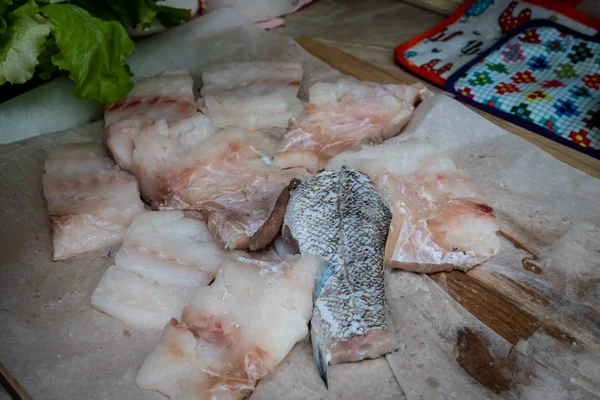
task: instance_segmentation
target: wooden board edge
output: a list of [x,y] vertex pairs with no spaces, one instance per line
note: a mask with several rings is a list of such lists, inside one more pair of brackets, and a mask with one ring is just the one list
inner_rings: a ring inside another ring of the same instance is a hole
[[27,392],[21,385],[18,381],[12,374],[5,366],[4,364],[0,362],[0,384],[7,392],[12,399],[19,400],[32,400],[31,396]]
[[463,2],[463,0],[401,0],[401,2],[438,14],[445,16],[451,15]]

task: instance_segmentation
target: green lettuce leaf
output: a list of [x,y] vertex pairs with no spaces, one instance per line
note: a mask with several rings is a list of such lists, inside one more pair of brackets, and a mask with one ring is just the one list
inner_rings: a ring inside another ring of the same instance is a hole
[[[47,20],[39,14],[40,9],[33,0],[29,0],[27,3],[7,14],[6,19],[2,18],[3,22],[0,23],[4,28],[4,32],[0,34],[0,85],[5,83],[18,84],[24,83],[31,79],[38,61],[38,57],[45,48],[46,37],[50,33],[51,27]],[[10,4],[4,0],[3,6],[5,11]]]
[[52,62],[52,57],[60,51],[57,45],[56,45],[54,37],[51,34],[47,39],[45,43],[45,49],[38,58],[37,73],[40,78],[44,80],[47,80],[54,76],[58,69]]
[[157,6],[158,10],[157,17],[163,26],[168,27],[176,26],[182,23],[182,21],[187,21],[191,19],[191,10],[164,6]]
[[106,21],[93,17],[85,10],[73,4],[51,4],[43,7],[42,12],[48,19],[52,25],[52,33],[60,52],[52,56],[52,61],[59,69],[69,71],[69,76],[76,84],[74,96],[80,99],[95,99],[105,103],[115,101],[124,96],[130,91],[133,85],[130,81],[132,75],[125,60],[134,48],[134,44],[121,24],[116,21]]
[[154,0],[106,0],[102,1],[94,0],[73,0],[70,2],[83,8],[93,16],[107,21],[114,20],[118,21],[125,27],[131,27],[138,24],[148,25],[155,17],[158,10]]
[[164,25],[169,27],[177,25],[192,18],[190,10],[174,8],[166,6],[156,5],[160,0],[106,0],[102,1],[94,0],[72,0],[71,3],[79,6],[85,9],[93,16],[105,20],[114,20],[119,21],[124,27],[133,27],[140,24],[144,27],[149,26],[156,18]]
[[13,4],[13,0],[0,0],[0,16],[4,16],[7,11],[8,11],[9,7]]
[[157,14],[157,7],[155,3],[156,0],[130,0],[126,1],[120,0],[105,0],[121,17],[121,23],[126,27],[131,27],[137,24],[147,25],[151,23]]
[[8,11],[10,6],[13,4],[13,0],[0,0],[0,34],[3,34],[8,26],[7,21],[6,23],[5,15]]

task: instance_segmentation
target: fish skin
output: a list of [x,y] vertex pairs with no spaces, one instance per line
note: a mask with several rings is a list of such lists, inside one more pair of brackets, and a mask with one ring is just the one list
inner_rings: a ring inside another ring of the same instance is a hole
[[291,194],[284,221],[283,237],[305,255],[309,254],[321,256],[327,264],[327,269],[316,286],[311,331],[315,360],[321,376],[327,386],[327,365],[378,357],[393,350],[395,343],[394,334],[385,299],[384,251],[389,226],[392,216],[391,211],[367,176],[353,169],[343,167],[339,170],[325,171],[298,185]]

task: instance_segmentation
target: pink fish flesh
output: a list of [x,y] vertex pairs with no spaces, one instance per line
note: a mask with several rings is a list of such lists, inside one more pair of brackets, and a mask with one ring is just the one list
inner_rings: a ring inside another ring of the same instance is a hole
[[323,169],[330,158],[346,150],[359,150],[362,143],[378,143],[399,133],[410,118],[416,102],[428,95],[429,91],[421,84],[409,85],[382,85],[371,82],[360,82],[353,79],[343,78],[334,83],[318,82],[309,89],[309,102],[305,104],[304,115],[299,121],[291,121],[284,139],[275,156],[274,164],[282,168],[293,167],[303,167],[312,172],[316,172]]
[[285,189],[293,178],[305,178],[309,176],[306,170],[299,168],[282,170],[265,162],[263,158],[269,158],[273,153],[276,143],[272,138],[260,132],[251,133],[235,128],[229,128],[216,135],[209,137],[192,154],[195,161],[195,166],[181,173],[174,173],[167,176],[161,196],[164,200],[159,207],[163,209],[178,209],[197,210],[204,213],[210,229],[226,249],[262,249],[273,240],[282,223],[288,194]]
[[195,102],[193,90],[193,79],[186,70],[168,70],[159,75],[144,79],[137,82],[134,87],[125,98],[109,104],[105,108],[105,126],[131,119],[139,119],[150,120],[165,119],[169,121],[178,120],[189,116],[195,113],[197,109]]
[[450,158],[439,155],[436,147],[425,141],[409,140],[404,142],[388,143],[378,146],[364,146],[359,152],[345,152],[332,159],[327,167],[334,169],[344,165],[353,167],[371,176],[392,207],[393,216],[386,246],[386,263],[393,267],[418,272],[429,273],[457,269],[466,270],[497,254],[500,249],[500,243],[496,233],[499,228],[492,208],[483,201],[471,180],[463,173],[458,170]]
[[199,288],[191,303],[184,310],[181,324],[174,320],[166,325],[161,343],[145,360],[138,374],[136,382],[141,388],[159,391],[172,399],[242,399],[252,391],[258,380],[274,370],[296,343],[308,334],[307,324],[312,310],[312,298],[316,273],[322,267],[320,258],[301,256],[284,261],[266,261],[242,257],[226,261],[221,266],[214,283],[208,287]]
[[135,215],[145,209],[139,195],[137,180],[130,174],[120,169],[105,153],[100,144],[72,144],[59,147],[49,155],[45,162],[45,173],[43,177],[43,186],[50,216],[50,222],[53,232],[54,260],[59,260],[96,250],[120,242]]

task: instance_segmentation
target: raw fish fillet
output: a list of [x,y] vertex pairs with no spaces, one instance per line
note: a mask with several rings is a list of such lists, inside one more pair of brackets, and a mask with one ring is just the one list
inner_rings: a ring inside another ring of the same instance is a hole
[[318,82],[309,89],[309,101],[305,106],[303,119],[291,121],[287,132],[274,160],[274,164],[283,168],[292,167],[303,167],[312,172],[322,171],[330,158],[346,150],[359,150],[362,143],[378,143],[399,133],[411,116],[415,103],[430,93],[423,84],[405,85],[382,85],[371,82],[360,82],[354,79],[344,78],[334,83]]
[[159,207],[163,209],[181,209],[201,211],[205,216],[209,228],[226,249],[248,249],[255,250],[263,248],[271,242],[279,231],[283,218],[288,197],[287,187],[290,181],[295,178],[303,179],[310,176],[306,170],[298,168],[282,170],[268,164],[276,146],[275,140],[260,132],[248,132],[235,128],[227,128],[218,134],[210,137],[192,151],[191,157],[197,162],[194,167],[183,172],[168,175],[164,188],[160,195],[163,200]]
[[152,120],[165,119],[169,121],[178,120],[193,115],[197,110],[193,90],[193,79],[186,70],[168,70],[159,75],[144,79],[137,82],[134,87],[125,98],[109,104],[105,108],[105,126],[131,119]]
[[467,270],[496,254],[500,249],[500,243],[496,233],[499,229],[493,210],[481,200],[471,180],[457,169],[451,158],[435,154],[439,151],[429,141],[409,140],[403,142],[389,143],[377,146],[363,146],[362,151],[342,153],[331,160],[326,168],[335,169],[345,166],[353,167],[369,175],[376,183],[392,207],[393,217],[386,247],[386,262],[393,267],[417,272],[428,273],[455,269]]
[[241,399],[252,391],[258,380],[274,370],[296,343],[304,338],[308,331],[307,325],[312,309],[312,298],[316,273],[322,266],[319,257],[291,257],[286,261],[266,261],[242,257],[224,261],[212,286],[198,289],[194,298],[184,311],[181,324],[174,320],[166,325],[161,342],[153,352],[147,356],[138,374],[136,382],[141,388],[159,391],[172,399]]
[[43,186],[50,216],[50,222],[53,232],[54,260],[59,260],[96,250],[120,242],[135,215],[145,209],[139,195],[137,180],[130,174],[120,169],[105,153],[101,145],[88,143],[66,145],[58,148],[49,155],[45,162],[45,173],[43,177]]
[[243,62],[212,65],[202,73],[203,87],[199,101],[202,111],[210,117],[214,125],[219,128],[234,126],[253,131],[273,127],[285,128],[291,118],[297,118],[302,114],[303,104],[297,97],[303,71],[301,65],[297,63],[277,62]]
[[[216,132],[209,119],[201,113],[197,113],[187,118],[169,123],[165,120],[148,121],[144,120],[131,120],[125,121],[121,124],[115,124],[105,129],[105,143],[116,162],[125,169],[133,173],[139,181],[142,196],[146,201],[155,205],[161,200],[159,192],[168,174],[178,173],[195,165],[195,160],[192,154],[197,145]],[[122,126],[127,121],[127,127]]]
[[209,119],[200,112],[191,117],[175,122],[168,123],[164,120],[150,121],[132,121],[128,132],[119,130],[111,136],[111,127],[104,131],[107,144],[116,160],[135,175],[139,180],[142,197],[156,209],[169,210],[176,209],[201,211],[211,230],[224,247],[231,249],[260,249],[270,243],[279,230],[287,201],[285,187],[293,178],[309,176],[306,170],[300,169],[281,170],[268,164],[277,144],[273,138],[261,132],[247,132],[237,128],[226,128],[217,134]]
[[367,358],[375,358],[392,351],[395,346],[394,329],[386,306],[384,271],[384,248],[392,215],[388,207],[368,177],[355,170],[342,167],[341,169],[323,172],[293,188],[283,224],[283,239],[298,249],[301,254],[321,256],[327,264],[327,268],[315,291],[315,302],[311,323],[311,337],[315,359],[321,376],[327,386],[327,367],[329,363],[334,364],[357,361]]
[[196,219],[185,217],[181,211],[165,211],[138,213],[125,236],[123,245],[115,257],[115,265],[109,267],[92,296],[92,305],[97,309],[124,322],[131,327],[144,330],[161,330],[172,317],[179,318],[183,309],[190,300],[199,286],[207,286],[214,278],[219,265],[226,258],[235,254],[225,252],[215,241],[204,223]]

